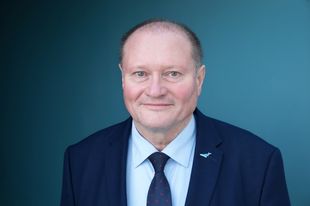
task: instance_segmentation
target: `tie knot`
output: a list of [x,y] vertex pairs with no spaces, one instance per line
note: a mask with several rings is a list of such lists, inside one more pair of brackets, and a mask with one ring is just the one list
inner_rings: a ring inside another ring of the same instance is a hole
[[163,172],[164,168],[166,163],[169,158],[169,156],[161,152],[156,152],[152,154],[147,158],[151,161],[151,162],[155,171],[155,173],[162,172]]

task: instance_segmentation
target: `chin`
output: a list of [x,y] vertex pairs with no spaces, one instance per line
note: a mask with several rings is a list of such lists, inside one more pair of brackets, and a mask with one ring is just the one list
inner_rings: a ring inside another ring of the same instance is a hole
[[151,130],[165,130],[170,127],[171,123],[171,121],[165,121],[164,119],[160,118],[144,119],[143,118],[139,121],[140,123],[140,124],[146,128],[150,129]]
[[148,121],[142,122],[146,127],[151,128],[159,128],[157,129],[169,127],[170,123],[166,122],[162,120],[154,120],[152,121]]

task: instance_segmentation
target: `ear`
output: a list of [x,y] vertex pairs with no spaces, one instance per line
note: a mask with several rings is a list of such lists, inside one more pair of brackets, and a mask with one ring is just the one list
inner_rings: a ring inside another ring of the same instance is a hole
[[123,69],[121,63],[119,63],[118,66],[120,70],[122,75],[123,75]]
[[206,68],[205,65],[203,65],[199,67],[197,71],[197,75],[196,78],[198,79],[196,79],[198,91],[198,97],[201,93],[202,87],[205,77],[206,72]]
[[118,66],[121,72],[122,80],[122,88],[124,88],[124,73],[121,63],[119,63]]

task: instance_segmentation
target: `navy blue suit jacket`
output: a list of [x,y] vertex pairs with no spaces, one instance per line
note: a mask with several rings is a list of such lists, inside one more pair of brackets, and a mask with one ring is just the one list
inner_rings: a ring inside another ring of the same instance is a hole
[[[192,171],[186,202],[186,206],[290,206],[281,155],[278,149],[249,132],[223,122],[205,116],[197,110],[194,113],[197,127],[196,140],[196,146]],[[68,147],[65,153],[61,206],[126,206],[126,165],[128,145],[128,138],[131,132],[131,118],[123,122],[102,130],[74,145]],[[199,154],[211,152],[207,159]]]

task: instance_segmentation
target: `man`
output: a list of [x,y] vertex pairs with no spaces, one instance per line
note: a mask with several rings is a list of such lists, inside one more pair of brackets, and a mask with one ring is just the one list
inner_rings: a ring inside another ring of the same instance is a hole
[[146,206],[158,205],[189,206],[290,206],[285,180],[281,155],[279,150],[251,133],[223,122],[204,116],[196,107],[198,98],[200,94],[205,74],[205,67],[202,63],[202,53],[199,41],[195,34],[183,25],[164,20],[150,20],[137,25],[124,35],[121,47],[120,67],[122,74],[122,84],[124,100],[131,117],[123,122],[102,130],[92,135],[67,149],[65,155],[63,185],[61,205],[66,206],[78,205],[83,206]]

